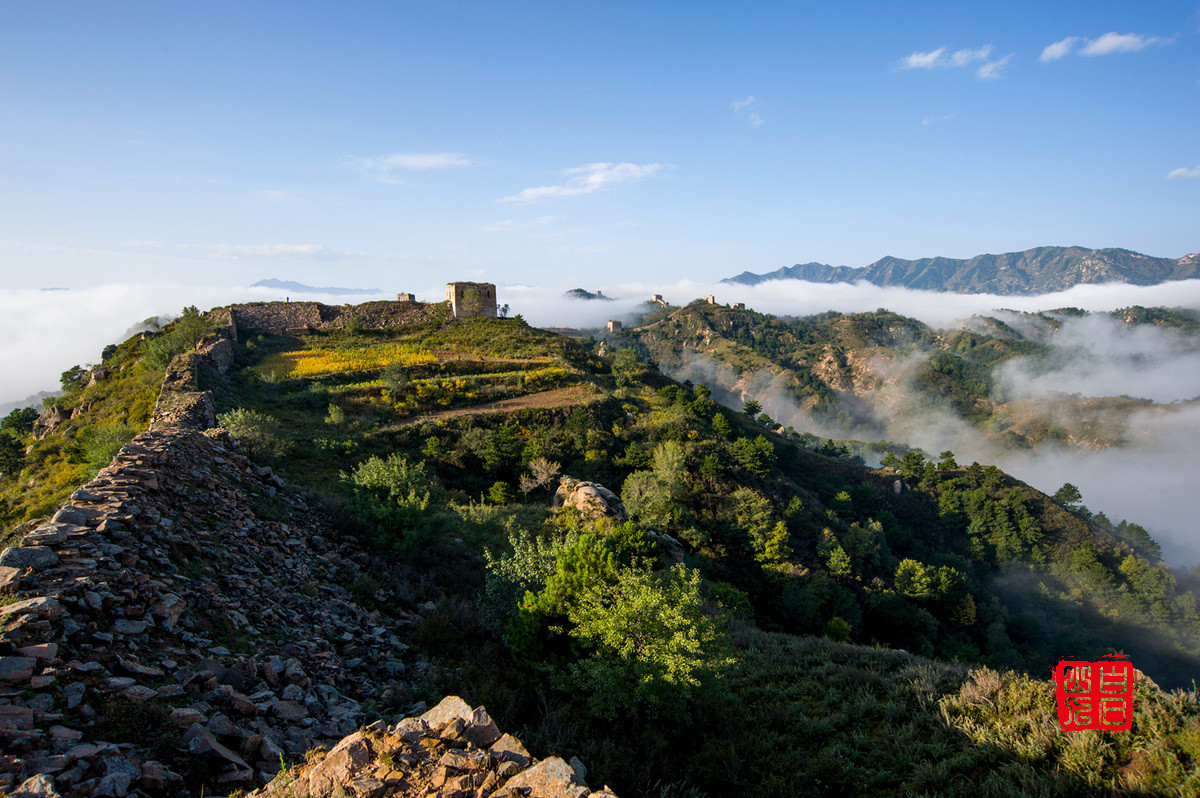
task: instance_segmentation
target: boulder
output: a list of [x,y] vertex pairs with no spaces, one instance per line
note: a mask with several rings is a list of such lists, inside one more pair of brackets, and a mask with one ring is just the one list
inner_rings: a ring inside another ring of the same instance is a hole
[[522,791],[531,798],[586,798],[591,792],[587,787],[578,784],[576,771],[565,761],[559,757],[551,757],[524,771],[511,778],[504,786],[511,792]]
[[572,507],[586,517],[612,517],[619,521],[626,521],[627,515],[624,507],[618,496],[598,483],[585,481],[563,476],[560,480],[560,484],[552,500],[553,508]]
[[22,569],[29,568],[35,571],[39,571],[54,567],[59,564],[59,558],[51,549],[45,546],[31,546],[29,547],[9,547],[0,552],[0,566]]

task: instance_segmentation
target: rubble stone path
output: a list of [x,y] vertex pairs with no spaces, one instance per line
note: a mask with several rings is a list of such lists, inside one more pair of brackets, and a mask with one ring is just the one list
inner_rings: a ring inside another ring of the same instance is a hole
[[[302,493],[246,459],[224,431],[167,427],[140,434],[48,521],[0,554],[0,789],[15,795],[86,796],[215,795],[265,783],[315,749],[336,747],[365,723],[364,701],[385,703],[432,667],[425,657],[403,644],[397,632],[417,617],[398,609],[386,615],[364,609],[346,588],[362,576],[369,557],[354,541],[338,534]],[[428,753],[446,747],[482,759],[436,723],[421,721],[421,739],[412,743]],[[390,732],[379,720],[370,739],[413,741],[416,720]],[[341,788],[357,795],[404,794],[385,773],[375,789]],[[463,784],[452,762],[447,759],[443,783]],[[411,752],[420,773],[430,762]]]

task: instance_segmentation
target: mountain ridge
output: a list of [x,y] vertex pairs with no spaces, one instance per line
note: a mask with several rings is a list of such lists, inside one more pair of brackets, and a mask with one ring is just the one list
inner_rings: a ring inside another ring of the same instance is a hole
[[1135,285],[1153,285],[1175,280],[1200,278],[1200,254],[1190,254],[1175,259],[1150,256],[1120,248],[1093,249],[1077,246],[1044,246],[1016,252],[977,255],[966,260],[939,256],[911,260],[886,256],[864,267],[836,266],[814,262],[803,263],[759,275],[748,271],[720,281],[724,283],[754,285],[771,280],[792,279],[820,283],[850,283],[864,281],[883,287],[898,286],[915,289],[957,293],[993,293],[1007,295],[1042,293],[1065,290],[1075,285],[1120,282]]

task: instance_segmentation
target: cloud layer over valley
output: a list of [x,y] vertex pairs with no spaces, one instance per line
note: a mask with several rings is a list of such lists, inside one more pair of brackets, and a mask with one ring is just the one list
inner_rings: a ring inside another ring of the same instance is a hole
[[[1200,405],[1181,404],[1137,410],[1125,420],[1129,447],[1092,451],[1044,446],[1035,453],[1000,449],[948,410],[911,415],[897,412],[885,433],[890,439],[919,446],[933,454],[950,447],[962,461],[993,462],[1038,488],[1051,492],[1068,480],[1080,487],[1089,508],[1146,525],[1163,545],[1166,559],[1174,564],[1200,562],[1200,536],[1193,522],[1200,512],[1195,487],[1200,468]],[[1200,280],[1190,280],[1151,287],[1081,286],[1053,295],[1023,297],[933,293],[868,285],[829,285],[782,281],[750,286],[682,281],[671,284],[640,283],[601,287],[611,302],[563,298],[567,285],[550,287],[499,286],[499,301],[538,327],[600,328],[608,319],[634,320],[651,294],[660,293],[674,305],[712,294],[722,303],[740,302],[767,314],[803,316],[830,310],[857,312],[886,308],[942,329],[977,315],[999,316],[998,307],[1030,312],[1069,306],[1102,312],[1132,305],[1200,308]],[[0,290],[0,403],[17,400],[36,392],[58,388],[58,375],[72,365],[98,362],[100,350],[147,317],[177,313],[186,304],[206,308],[233,302],[283,299],[276,290],[236,286],[208,287],[147,283],[52,291]],[[1172,330],[1148,326],[1130,329],[1103,318],[1070,319],[1049,339],[1059,350],[1073,354],[1052,370],[1016,360],[998,372],[1000,391],[1011,397],[1049,398],[1055,393],[1143,397],[1160,403],[1181,402],[1200,396],[1200,352]],[[845,431],[816,428],[805,420],[768,373],[754,387],[773,417],[798,428],[834,435]],[[699,363],[691,378],[732,385],[734,377]],[[416,297],[426,301],[440,301],[443,281],[456,275],[436,276]],[[889,388],[898,404],[906,400],[904,368],[899,367]],[[313,295],[298,297],[339,305],[347,298]]]

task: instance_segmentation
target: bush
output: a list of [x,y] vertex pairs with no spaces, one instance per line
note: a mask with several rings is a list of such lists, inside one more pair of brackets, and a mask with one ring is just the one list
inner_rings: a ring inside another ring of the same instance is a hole
[[615,584],[586,592],[569,614],[575,625],[572,637],[592,648],[594,653],[570,666],[571,684],[580,695],[587,695],[590,712],[599,717],[642,714],[651,715],[683,712],[690,694],[707,678],[732,664],[718,620],[705,610],[700,593],[700,575],[679,563],[668,571],[656,574],[639,567],[620,570]]
[[252,458],[262,456],[277,458],[286,453],[289,445],[280,435],[278,422],[272,417],[255,410],[243,408],[236,408],[218,416],[218,423],[234,437],[245,452]]
[[201,314],[195,306],[188,306],[183,309],[180,316],[163,332],[149,341],[146,349],[145,362],[155,370],[163,371],[175,355],[192,350],[198,343],[215,330],[215,324]]
[[108,465],[122,446],[134,438],[135,430],[128,424],[119,422],[89,429],[81,437],[82,452],[90,474],[94,475],[102,468]]
[[372,528],[378,544],[400,547],[414,544],[429,528],[427,511],[441,504],[445,494],[441,484],[422,462],[413,462],[403,455],[394,452],[385,461],[374,455],[359,465],[347,479],[352,489],[352,495],[349,503],[352,510]]

